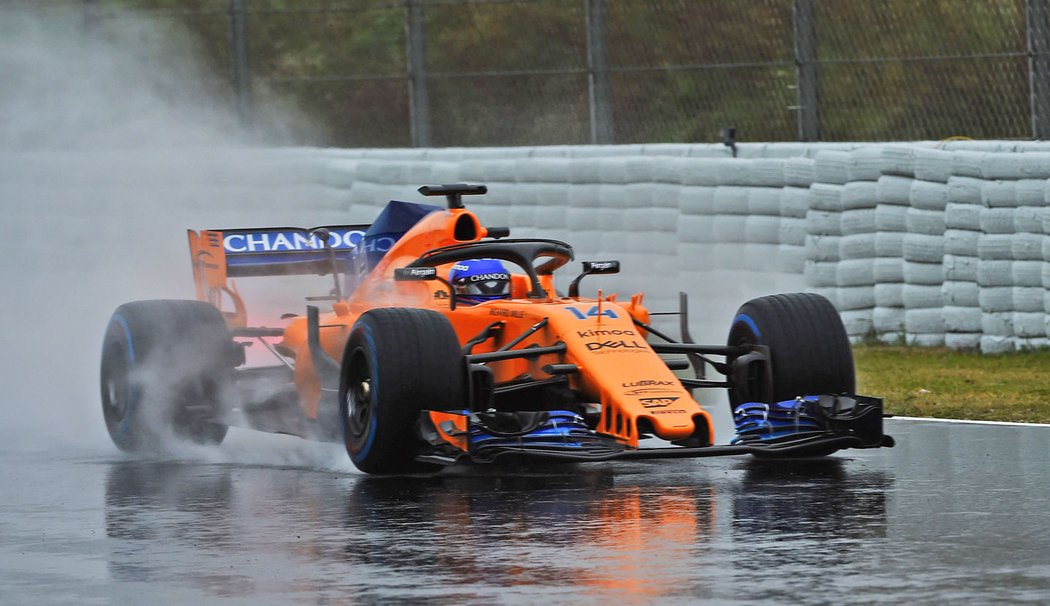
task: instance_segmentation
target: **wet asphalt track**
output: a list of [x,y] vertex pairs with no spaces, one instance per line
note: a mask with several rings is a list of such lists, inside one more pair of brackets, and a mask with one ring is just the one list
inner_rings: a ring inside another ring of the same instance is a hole
[[[1050,599],[1050,428],[962,425],[895,420],[886,424],[899,443],[895,450],[849,451],[822,461],[768,464],[744,458],[594,464],[544,470],[464,470],[435,477],[371,478],[334,463],[333,469],[299,466],[128,459],[120,454],[54,457],[43,453],[0,453],[4,497],[0,520],[0,604],[193,603],[387,603],[429,601],[436,603],[596,603],[633,604],[694,602],[859,603],[1047,603]],[[283,439],[260,446],[283,448],[295,443]]]

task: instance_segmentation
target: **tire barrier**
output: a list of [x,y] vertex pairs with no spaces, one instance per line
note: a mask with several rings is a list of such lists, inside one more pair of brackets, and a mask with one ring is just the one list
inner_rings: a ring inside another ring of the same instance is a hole
[[773,292],[778,282],[768,276],[803,279],[806,289],[827,296],[838,308],[850,337],[1000,352],[1046,345],[1050,304],[1050,219],[1047,215],[1050,147],[1040,143],[959,141],[942,144],[770,144],[742,149],[741,158],[729,158],[719,146],[691,145],[433,150],[332,150],[323,172],[325,185],[350,188],[352,204],[376,205],[387,198],[407,194],[403,186],[429,180],[487,182],[486,219],[504,219],[519,231],[567,238],[576,245],[582,257],[625,252],[643,257],[653,283],[704,281],[718,288],[704,295],[732,299],[758,287]]
[[[678,287],[732,311],[744,298],[801,288],[825,295],[837,306],[852,340],[867,338],[998,352],[1050,345],[1050,143],[1002,141],[953,141],[898,144],[739,144],[737,159],[724,146],[708,144],[419,149],[280,149],[253,151],[253,163],[272,167],[271,171],[206,171],[205,182],[187,189],[187,207],[207,212],[226,187],[264,187],[303,207],[299,214],[333,217],[349,222],[368,222],[389,199],[420,200],[415,188],[424,183],[481,182],[490,187],[480,214],[487,225],[512,225],[516,236],[552,237],[572,242],[581,258],[626,257],[624,276],[603,281],[603,291],[634,287],[664,298],[649,302],[654,309],[673,309]],[[0,152],[0,180],[32,197],[41,186],[22,175],[38,175],[48,166],[77,166],[77,187],[96,188],[104,200],[106,188],[121,187],[150,172],[136,154],[109,152],[91,160],[55,152],[20,153]],[[180,154],[156,162],[191,163]],[[196,172],[208,162],[192,160]]]

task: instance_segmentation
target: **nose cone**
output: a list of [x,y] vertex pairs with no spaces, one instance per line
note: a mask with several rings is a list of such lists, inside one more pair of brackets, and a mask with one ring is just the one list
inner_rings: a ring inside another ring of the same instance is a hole
[[637,446],[639,432],[652,432],[665,440],[684,440],[703,432],[709,441],[711,430],[710,418],[695,401],[662,359],[650,347],[639,329],[635,327],[626,311],[615,305],[609,304],[600,312],[581,305],[572,312],[575,319],[562,330],[559,335],[567,347],[567,357],[580,368],[585,389],[599,397],[602,404],[602,414],[597,429],[631,446]]

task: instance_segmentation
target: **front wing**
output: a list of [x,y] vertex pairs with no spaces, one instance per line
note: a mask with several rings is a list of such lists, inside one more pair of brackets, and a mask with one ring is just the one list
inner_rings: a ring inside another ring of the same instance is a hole
[[[467,460],[479,463],[491,463],[508,460],[603,461],[622,459],[692,458],[751,454],[759,457],[784,458],[823,456],[842,449],[892,447],[895,441],[882,430],[883,408],[881,399],[860,396],[806,396],[813,399],[821,398],[834,404],[814,423],[797,424],[795,432],[779,425],[776,432],[760,434],[747,430],[729,445],[686,447],[630,448],[589,428],[582,417],[570,411],[472,413],[468,411],[447,412],[423,411],[418,424],[419,433],[428,446],[417,457],[418,461],[447,465]],[[849,401],[849,407],[835,404],[841,400]]]

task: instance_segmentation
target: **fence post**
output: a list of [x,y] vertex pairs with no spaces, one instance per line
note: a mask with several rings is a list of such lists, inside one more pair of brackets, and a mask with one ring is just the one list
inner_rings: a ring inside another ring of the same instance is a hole
[[98,26],[101,16],[100,8],[98,4],[98,0],[83,0],[83,25],[85,30],[90,31],[94,31]]
[[238,115],[242,127],[250,131],[254,128],[254,102],[249,57],[247,15],[246,4],[247,0],[230,0],[229,9],[230,13],[231,37],[234,63],[233,68],[233,82],[235,91]]
[[795,59],[797,78],[797,103],[799,140],[807,142],[820,141],[820,131],[818,85],[818,74],[816,54],[816,33],[813,0],[793,0],[792,5],[793,12]]
[[614,119],[611,98],[611,87],[609,78],[607,12],[606,0],[585,0],[586,14],[587,58],[591,132],[591,143],[596,144],[614,144]]
[[1029,67],[1031,124],[1033,138],[1044,140],[1050,139],[1050,38],[1050,10],[1048,10],[1048,0],[1026,0],[1026,15]]
[[408,0],[406,51],[408,59],[408,77],[411,142],[414,147],[430,147],[432,143],[427,80],[425,26],[425,18],[422,0]]

